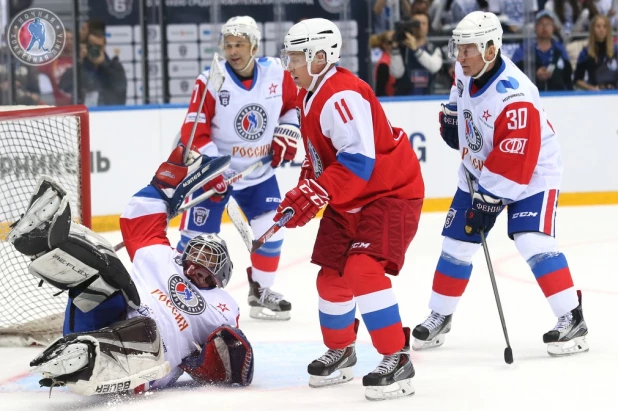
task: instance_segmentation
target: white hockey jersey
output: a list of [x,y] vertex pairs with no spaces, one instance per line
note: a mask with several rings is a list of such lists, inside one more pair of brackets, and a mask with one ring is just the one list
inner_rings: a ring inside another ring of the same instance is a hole
[[449,100],[451,104],[457,104],[459,143],[462,165],[460,169],[459,188],[468,192],[463,166],[478,179],[480,191],[486,192],[497,198],[502,198],[510,202],[519,200],[549,189],[559,189],[562,175],[562,162],[556,134],[545,112],[542,108],[538,88],[507,58],[502,55],[502,63],[494,77],[482,88],[478,90],[472,84],[472,78],[464,76],[460,63],[455,64],[455,77]]
[[[230,169],[239,172],[269,154],[274,129],[279,124],[298,124],[295,101],[297,93],[297,88],[291,76],[280,64],[279,59],[265,57],[256,60],[253,79],[242,82],[226,62],[224,66],[225,79],[220,91],[216,92],[212,84],[208,83],[208,92],[203,109],[198,118],[198,124],[193,144],[204,154],[214,157],[225,155],[232,155]],[[181,141],[187,145],[209,73],[208,69],[200,74],[196,81],[185,121],[181,129]],[[234,189],[238,190],[261,183],[274,175],[274,170],[269,163],[256,170],[249,176],[234,184]]]
[[130,310],[129,314],[130,318],[140,315],[151,317],[156,322],[163,341],[165,357],[172,367],[172,371],[165,381],[173,380],[182,373],[176,367],[199,346],[203,345],[208,337],[215,329],[224,324],[238,327],[239,311],[238,305],[226,291],[218,288],[210,289],[199,289],[184,275],[180,254],[171,247],[166,235],[166,229],[168,221],[167,205],[155,188],[149,185],[136,194],[125,209],[120,220],[124,244],[133,263],[131,276],[140,294],[141,304],[139,310]]

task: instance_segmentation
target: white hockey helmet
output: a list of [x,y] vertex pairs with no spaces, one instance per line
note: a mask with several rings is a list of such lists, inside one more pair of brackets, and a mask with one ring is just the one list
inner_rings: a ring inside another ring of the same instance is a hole
[[241,36],[246,38],[250,41],[252,48],[259,45],[261,38],[261,33],[255,20],[249,16],[237,16],[231,18],[222,26],[220,40],[222,45],[223,44],[225,36],[231,35],[236,36]]
[[[284,38],[284,48],[281,54],[282,61],[284,68],[288,69],[290,61],[288,55],[289,52],[304,52],[308,73],[313,76],[313,80],[309,90],[312,90],[319,76],[325,73],[328,69],[330,65],[339,62],[342,44],[342,36],[340,30],[332,21],[321,18],[312,18],[300,22],[291,27]],[[319,74],[312,74],[310,66],[319,51],[323,51],[326,55],[326,66]]]
[[483,69],[475,78],[480,77],[486,70],[488,66],[493,60],[489,61],[485,60],[485,54],[489,42],[492,42],[496,50],[496,58],[497,56],[497,51],[501,48],[502,44],[503,32],[501,23],[497,16],[491,12],[475,11],[465,16],[457,25],[453,31],[453,35],[449,43],[449,57],[456,58],[458,53],[457,45],[474,44],[480,53],[485,64]]

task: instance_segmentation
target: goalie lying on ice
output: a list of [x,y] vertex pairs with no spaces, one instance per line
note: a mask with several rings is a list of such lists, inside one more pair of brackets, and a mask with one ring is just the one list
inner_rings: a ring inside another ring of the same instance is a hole
[[62,337],[51,344],[31,363],[34,372],[43,373],[42,386],[66,386],[74,392],[85,395],[132,391],[139,392],[172,384],[185,370],[196,382],[250,385],[253,375],[253,352],[250,343],[238,327],[239,307],[224,288],[230,280],[233,266],[225,242],[215,235],[199,236],[191,240],[182,254],[171,248],[166,235],[167,224],[187,195],[197,188],[217,183],[229,162],[229,157],[214,159],[192,152],[186,166],[182,162],[184,146],[174,150],[167,162],[162,164],[150,184],[133,196],[121,217],[121,227],[124,243],[133,263],[132,274],[127,272],[108,241],[85,227],[73,222],[66,192],[47,176],[40,181],[21,220],[14,226],[8,238],[19,252],[31,257],[30,273],[69,294]]

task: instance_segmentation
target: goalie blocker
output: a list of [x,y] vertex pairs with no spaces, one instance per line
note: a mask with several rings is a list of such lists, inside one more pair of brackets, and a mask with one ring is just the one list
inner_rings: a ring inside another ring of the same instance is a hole
[[[71,221],[71,211],[66,193],[51,177],[43,176],[30,200],[28,208],[22,217],[13,227],[7,238],[19,252],[32,258],[32,262],[29,266],[30,273],[60,290],[68,290],[71,304],[79,309],[79,315],[85,315],[101,304],[116,304],[115,300],[122,297],[131,308],[138,308],[140,304],[139,294],[129,274],[115,253],[112,246],[106,239],[87,228]],[[75,310],[71,309],[65,321],[63,333],[82,331],[75,326]],[[96,326],[99,319],[89,318],[90,325],[98,328],[109,323],[109,319],[100,319],[106,323]]]

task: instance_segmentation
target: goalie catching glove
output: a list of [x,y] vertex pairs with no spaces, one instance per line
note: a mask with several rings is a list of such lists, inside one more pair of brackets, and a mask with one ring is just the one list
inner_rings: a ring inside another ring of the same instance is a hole
[[244,386],[250,385],[253,379],[254,365],[253,349],[243,332],[239,328],[223,325],[214,331],[208,338],[201,351],[197,351],[192,355],[184,359],[179,368],[186,372],[197,382],[203,384],[238,384]]
[[224,195],[228,189],[222,173],[229,167],[231,156],[224,156],[217,158],[211,158],[205,155],[201,155],[196,151],[192,150],[187,159],[187,164],[182,163],[185,150],[185,146],[179,145],[172,152],[167,161],[160,165],[151,183],[162,195],[169,205],[169,213],[171,217],[176,215],[180,206],[189,195],[200,188],[206,191],[213,189],[219,195]]

